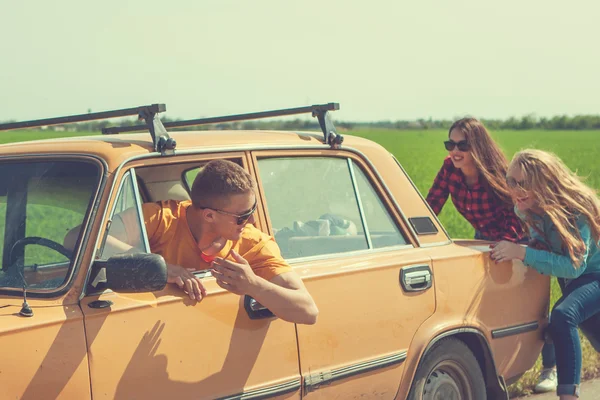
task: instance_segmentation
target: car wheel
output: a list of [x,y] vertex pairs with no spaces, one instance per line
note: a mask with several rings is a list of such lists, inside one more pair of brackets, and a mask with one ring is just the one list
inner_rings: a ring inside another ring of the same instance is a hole
[[478,362],[472,352],[461,340],[449,338],[438,341],[425,356],[418,367],[409,397],[410,400],[486,400],[486,393],[485,382]]

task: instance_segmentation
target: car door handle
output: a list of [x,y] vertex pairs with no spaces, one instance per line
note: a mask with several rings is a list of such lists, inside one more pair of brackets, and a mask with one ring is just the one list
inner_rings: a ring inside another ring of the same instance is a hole
[[253,298],[251,296],[245,295],[244,302],[244,307],[250,319],[261,319],[275,317],[275,316],[269,309],[265,307]]
[[400,282],[403,289],[408,292],[423,291],[429,289],[432,285],[432,274],[429,265],[419,265],[415,266],[404,267],[400,271]]

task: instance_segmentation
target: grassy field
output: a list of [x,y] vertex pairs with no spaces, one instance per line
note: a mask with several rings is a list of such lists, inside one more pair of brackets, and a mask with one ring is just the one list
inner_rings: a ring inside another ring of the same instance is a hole
[[61,132],[49,131],[27,130],[17,130],[13,131],[6,131],[0,132],[0,144],[16,142],[35,140],[68,137],[72,137],[94,135],[99,134],[95,132],[71,132],[65,131]]
[[[491,133],[510,159],[517,150],[528,148],[537,148],[554,152],[570,167],[586,178],[588,184],[600,190],[600,164],[597,160],[597,154],[600,154],[600,131],[531,131],[500,131]],[[427,192],[447,153],[442,142],[447,138],[447,132],[442,130],[410,131],[378,130],[359,131],[347,132],[353,135],[365,137],[380,143],[396,156],[424,196]],[[473,228],[457,212],[449,200],[439,217],[452,237],[459,238],[473,238]],[[74,136],[82,136],[90,133],[72,132],[54,132],[42,133],[35,131],[0,133],[0,143],[55,137]],[[600,358],[584,338],[583,348],[584,362],[582,377],[587,378],[599,375]],[[531,391],[540,367],[539,360],[536,367],[510,388],[512,395],[526,394]],[[557,283],[553,279],[552,288],[552,303],[561,295]]]

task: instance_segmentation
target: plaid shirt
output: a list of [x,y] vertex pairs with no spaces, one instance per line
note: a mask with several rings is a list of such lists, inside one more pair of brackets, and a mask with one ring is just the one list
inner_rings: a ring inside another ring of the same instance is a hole
[[525,234],[519,219],[514,212],[513,207],[502,202],[483,179],[471,187],[467,186],[463,172],[454,166],[449,156],[444,161],[443,165],[436,177],[426,199],[433,211],[438,215],[442,209],[449,195],[452,197],[452,201],[459,212],[480,234],[483,238],[494,241],[507,240],[514,242],[520,241],[524,238]]

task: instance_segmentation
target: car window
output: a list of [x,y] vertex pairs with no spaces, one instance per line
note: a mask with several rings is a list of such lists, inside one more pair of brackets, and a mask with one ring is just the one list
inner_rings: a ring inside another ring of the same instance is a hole
[[[137,198],[135,180],[133,177],[134,171],[128,171],[124,177],[110,219],[110,225],[107,232],[107,236],[101,249],[99,258],[104,260],[116,254],[127,252],[146,252],[147,247],[144,240],[145,236],[143,229],[143,219]],[[120,244],[125,244],[127,248],[120,247]]]
[[78,227],[83,223],[99,183],[99,170],[97,166],[88,162],[78,161],[35,162],[31,161],[26,163],[8,163],[0,164],[0,192],[1,197],[0,214],[3,218],[2,249],[2,268],[0,272],[0,287],[21,287],[25,284],[33,288],[51,289],[60,286],[65,280],[73,257],[72,251],[78,239],[79,231]]
[[372,243],[373,248],[379,248],[398,245],[403,245],[408,244],[406,240],[374,188],[365,174],[357,164],[353,161],[353,169],[361,199],[362,208]]
[[[364,174],[352,161],[344,158],[322,157],[287,157],[285,158],[265,158],[258,161],[260,175],[266,198],[268,211],[275,238],[281,249],[283,255],[286,259],[345,252],[397,245],[407,243]],[[371,223],[373,231],[368,231]]]

